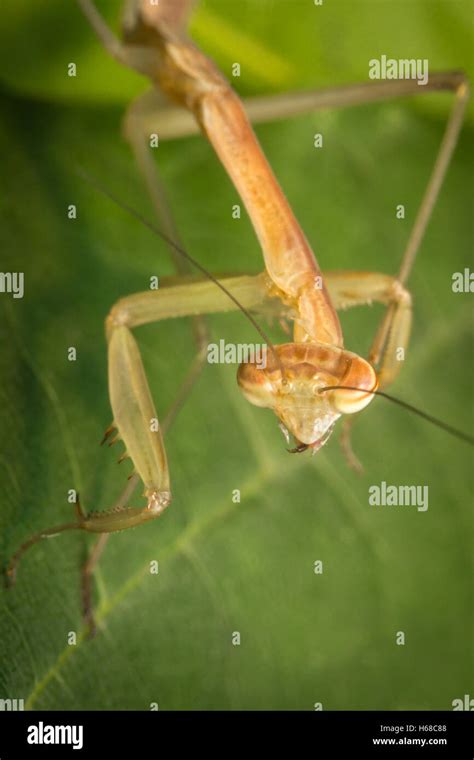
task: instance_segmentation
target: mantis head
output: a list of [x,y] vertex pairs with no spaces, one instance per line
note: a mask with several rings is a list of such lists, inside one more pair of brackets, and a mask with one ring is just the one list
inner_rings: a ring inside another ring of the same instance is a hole
[[[338,418],[343,414],[352,414],[365,408],[374,397],[372,392],[377,388],[377,376],[372,366],[357,355],[341,348],[315,343],[289,343],[276,346],[267,355],[268,361],[264,367],[253,363],[240,364],[237,377],[239,386],[246,398],[254,405],[273,409],[287,432],[293,435],[301,449],[309,447],[316,451],[326,442]],[[327,386],[350,386],[351,390],[340,389],[323,391]]]

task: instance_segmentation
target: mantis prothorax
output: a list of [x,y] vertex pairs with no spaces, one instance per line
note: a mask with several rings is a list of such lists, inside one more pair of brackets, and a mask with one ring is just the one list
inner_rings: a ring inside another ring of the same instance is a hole
[[[271,346],[264,369],[251,362],[240,365],[237,380],[242,393],[252,404],[273,409],[285,430],[295,438],[297,451],[321,448],[338,420],[343,415],[349,419],[368,405],[378,389],[384,389],[394,381],[400,367],[396,351],[407,346],[411,323],[411,297],[405,286],[430,217],[459,134],[468,97],[468,83],[462,71],[432,74],[423,92],[446,90],[454,93],[454,103],[437,156],[396,277],[380,273],[349,271],[323,273],[256,139],[251,123],[327,107],[342,107],[421,93],[416,81],[400,80],[366,83],[323,91],[254,98],[242,102],[212,61],[193,45],[184,32],[191,0],[161,0],[157,5],[144,0],[128,1],[123,26],[123,42],[115,37],[91,0],[77,1],[108,52],[118,61],[149,78],[153,89],[133,102],[125,117],[124,132],[132,147],[168,237],[179,242],[170,217],[163,212],[163,194],[147,144],[150,133],[158,130],[161,139],[181,137],[201,130],[209,140],[242,199],[262,249],[265,267],[262,274],[219,279],[226,292],[210,279],[174,285],[125,297],[113,306],[106,320],[110,396],[115,430],[123,442],[136,474],[112,511],[85,514],[77,503],[76,520],[37,534],[24,543],[10,561],[7,572],[13,581],[20,556],[39,539],[72,529],[106,534],[138,525],[162,515],[172,497],[163,433],[196,377],[204,360],[206,336],[202,315],[239,309],[289,319],[293,322],[292,342]],[[157,416],[132,328],[177,316],[193,316],[199,351],[173,410],[160,428],[150,424]],[[376,301],[387,306],[366,360],[345,348],[337,310]],[[105,543],[100,539],[85,568],[84,605],[90,623],[90,575]],[[125,506],[139,478],[143,483],[147,506],[140,508]],[[347,430],[344,439],[348,461],[354,461]],[[178,252],[174,254],[179,271],[186,271]]]

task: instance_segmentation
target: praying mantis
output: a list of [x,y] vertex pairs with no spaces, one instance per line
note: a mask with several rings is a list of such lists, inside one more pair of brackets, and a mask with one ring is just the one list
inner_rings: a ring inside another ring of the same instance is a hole
[[[171,501],[171,481],[163,437],[204,364],[207,346],[205,315],[241,309],[255,324],[254,315],[289,321],[294,326],[290,342],[274,345],[261,330],[268,347],[266,367],[250,362],[240,365],[237,378],[240,390],[252,405],[274,410],[286,435],[295,439],[295,452],[319,451],[342,416],[349,421],[395,380],[401,366],[396,352],[408,346],[412,314],[411,297],[406,285],[460,132],[468,96],[468,83],[461,71],[431,74],[423,92],[446,90],[454,93],[454,103],[437,156],[396,276],[370,272],[323,272],[252,130],[251,123],[310,111],[321,107],[354,105],[421,93],[417,82],[408,80],[372,82],[320,92],[307,92],[240,100],[218,69],[186,36],[185,28],[192,4],[189,0],[133,1],[126,5],[123,43],[112,34],[92,0],[77,1],[107,52],[120,64],[134,69],[151,81],[152,89],[132,103],[124,119],[124,130],[155,206],[179,271],[186,275],[190,258],[183,250],[169,214],[164,209],[163,192],[148,145],[150,133],[157,132],[161,139],[173,139],[203,131],[239,194],[251,220],[263,254],[265,270],[257,275],[209,277],[124,297],[111,308],[106,320],[108,351],[109,390],[113,419],[105,439],[122,440],[128,457],[132,460],[134,474],[111,511],[85,513],[78,500],[75,519],[34,535],[17,550],[6,569],[10,581],[14,581],[18,562],[25,551],[41,539],[72,529],[101,534],[83,571],[83,602],[85,619],[93,630],[91,603],[91,577],[108,535],[161,517]],[[191,315],[198,347],[196,357],[167,417],[160,424],[133,331],[137,326]],[[387,307],[366,359],[345,348],[337,311],[376,301]],[[143,483],[146,507],[131,507],[128,502],[139,480]],[[349,462],[356,466],[347,423],[342,441]]]

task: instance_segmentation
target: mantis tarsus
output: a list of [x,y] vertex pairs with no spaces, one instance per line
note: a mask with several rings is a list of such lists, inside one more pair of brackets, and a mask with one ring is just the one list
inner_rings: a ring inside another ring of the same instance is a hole
[[[107,51],[121,64],[133,68],[151,80],[152,89],[133,103],[125,116],[124,129],[157,210],[165,235],[176,244],[171,247],[179,272],[188,271],[170,215],[164,210],[163,193],[148,146],[150,132],[158,132],[161,139],[185,136],[202,129],[233,182],[249,214],[264,255],[265,271],[258,275],[219,278],[220,287],[210,278],[125,297],[113,306],[106,320],[109,369],[109,389],[114,421],[106,436],[115,429],[133,463],[135,474],[111,511],[85,514],[77,502],[76,519],[34,535],[20,547],[8,565],[7,574],[13,581],[19,559],[26,549],[44,537],[72,529],[102,534],[84,569],[84,612],[91,626],[91,575],[109,533],[135,526],[160,516],[172,498],[163,435],[204,363],[207,340],[203,315],[241,308],[248,313],[275,316],[293,321],[293,341],[278,345],[269,344],[267,367],[261,368],[250,362],[239,366],[238,383],[244,395],[252,404],[273,409],[286,431],[294,437],[297,451],[320,449],[339,417],[359,412],[369,404],[377,390],[391,385],[401,367],[395,352],[407,346],[411,322],[411,299],[406,283],[458,137],[468,96],[468,83],[461,71],[432,74],[423,91],[449,90],[456,96],[437,157],[396,277],[370,272],[321,272],[316,259],[254,135],[250,123],[326,107],[354,105],[421,93],[417,81],[395,80],[342,87],[331,90],[250,99],[243,104],[213,63],[186,38],[185,25],[192,3],[187,0],[162,0],[157,5],[144,0],[129,1],[124,19],[124,42],[119,41],[111,32],[91,0],[77,0]],[[157,417],[132,327],[177,316],[193,316],[198,352],[174,405],[160,427],[150,425]],[[376,301],[387,306],[366,360],[345,349],[337,310]],[[139,479],[143,482],[147,505],[141,508],[126,506]],[[343,442],[349,461],[355,463],[346,426]]]

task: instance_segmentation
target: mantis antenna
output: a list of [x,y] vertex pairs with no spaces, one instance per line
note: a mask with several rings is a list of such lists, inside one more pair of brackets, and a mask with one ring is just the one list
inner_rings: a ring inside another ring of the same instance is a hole
[[[432,424],[442,429],[449,434],[474,446],[474,437],[427,413],[410,404],[383,391],[372,390],[370,391],[363,391],[371,394],[385,398],[426,420]],[[317,391],[321,393],[333,390],[340,390],[338,389],[357,391],[360,393],[360,388],[342,385],[335,385],[321,388]]]
[[273,343],[263,329],[251,314],[227,288],[210,272],[183,248],[179,245],[156,225],[150,221],[134,208],[124,201],[115,196],[115,195],[81,168],[77,167],[76,171],[82,179],[113,202],[120,208],[129,214],[171,246],[180,254],[219,288],[239,309],[250,322],[271,350],[283,378],[285,378],[285,370],[283,364],[276,351]]

